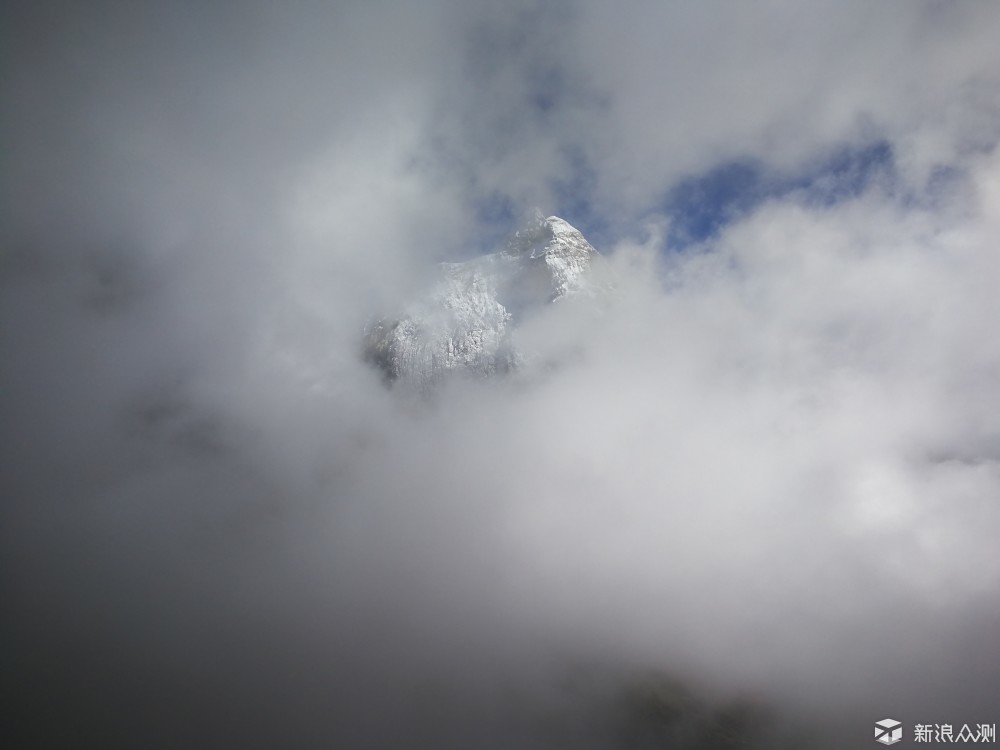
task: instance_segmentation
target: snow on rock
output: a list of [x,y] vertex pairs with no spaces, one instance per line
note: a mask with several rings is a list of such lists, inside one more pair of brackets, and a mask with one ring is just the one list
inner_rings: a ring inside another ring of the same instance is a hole
[[388,382],[401,381],[424,390],[451,372],[488,377],[518,368],[522,358],[511,344],[511,334],[520,319],[532,310],[588,289],[590,267],[597,253],[578,230],[557,216],[542,218],[540,214],[531,222],[517,231],[500,251],[465,262],[441,264],[441,278],[419,299],[408,305],[399,315],[375,322],[365,333],[364,356],[380,369]]

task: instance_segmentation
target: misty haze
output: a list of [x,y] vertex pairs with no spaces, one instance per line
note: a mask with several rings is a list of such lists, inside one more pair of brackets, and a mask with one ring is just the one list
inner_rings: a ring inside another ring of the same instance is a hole
[[901,722],[905,746],[921,725],[968,724],[983,742],[1000,715],[1000,4],[925,0],[728,3],[576,2],[199,2],[14,0],[0,10],[2,185],[0,212],[0,581],[4,748],[513,748],[731,750],[876,747],[877,721]]

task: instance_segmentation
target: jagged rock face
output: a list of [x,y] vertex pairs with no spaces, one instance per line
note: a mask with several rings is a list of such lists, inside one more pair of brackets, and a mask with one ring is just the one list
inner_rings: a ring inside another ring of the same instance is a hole
[[597,252],[576,229],[559,217],[538,218],[514,234],[502,250],[467,262],[441,264],[441,279],[421,298],[408,306],[398,318],[378,320],[365,334],[365,357],[382,371],[388,382],[402,381],[419,388],[429,387],[451,372],[486,377],[516,369],[523,360],[512,345],[511,334],[522,317],[539,307],[588,289],[590,267]]

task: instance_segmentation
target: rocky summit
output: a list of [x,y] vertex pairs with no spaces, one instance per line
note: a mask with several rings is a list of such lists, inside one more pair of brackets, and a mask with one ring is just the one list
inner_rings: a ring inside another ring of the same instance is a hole
[[557,216],[543,218],[540,214],[514,234],[499,251],[463,262],[441,264],[439,279],[425,293],[405,307],[398,315],[378,320],[365,330],[364,357],[381,371],[386,381],[426,389],[452,373],[484,378],[517,369],[523,361],[511,338],[520,321],[534,310],[589,290],[591,265],[598,253],[576,228]]

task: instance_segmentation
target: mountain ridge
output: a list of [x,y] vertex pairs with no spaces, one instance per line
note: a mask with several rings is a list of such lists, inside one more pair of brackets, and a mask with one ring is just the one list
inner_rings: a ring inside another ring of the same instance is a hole
[[441,276],[424,294],[406,305],[396,316],[378,319],[364,331],[364,358],[380,370],[387,384],[405,383],[420,389],[430,388],[447,376],[459,374],[487,378],[515,370],[523,365],[523,357],[513,344],[512,335],[521,320],[532,312],[570,296],[589,290],[591,264],[599,254],[575,227],[557,215],[544,218],[538,212],[533,219],[517,230],[499,251],[466,261],[440,264]]

